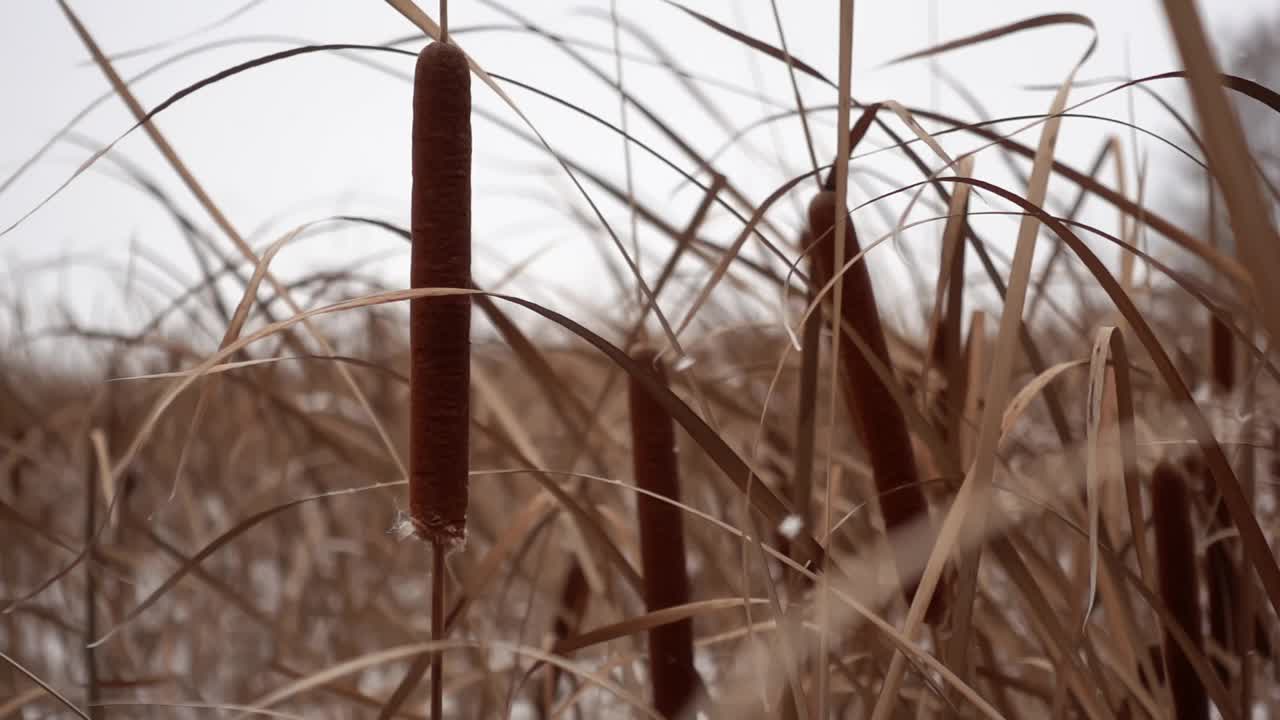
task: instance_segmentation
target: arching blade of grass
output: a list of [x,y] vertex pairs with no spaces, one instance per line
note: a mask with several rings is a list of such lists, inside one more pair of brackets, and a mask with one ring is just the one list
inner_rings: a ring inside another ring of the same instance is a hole
[[777,47],[734,29],[672,0],[662,0],[667,4],[685,13],[711,28],[741,43],[754,50],[785,63],[789,66],[832,87],[836,87],[834,83],[827,78],[819,71],[810,65],[787,53]]
[[1144,317],[1098,257],[1064,224],[1016,193],[981,180],[961,178],[943,178],[949,182],[964,182],[997,195],[1034,215],[1072,250],[1106,292],[1149,354],[1161,378],[1172,395],[1171,399],[1182,413],[1200,450],[1209,466],[1211,475],[1229,511],[1245,551],[1245,556],[1262,582],[1273,608],[1280,612],[1280,570],[1248,501],[1205,417],[1200,411],[1189,389]]
[[1280,272],[1280,238],[1272,221],[1271,205],[1267,203],[1259,186],[1254,163],[1235,112],[1222,89],[1217,60],[1207,38],[1195,4],[1192,0],[1163,0],[1171,30],[1187,69],[1187,78],[1201,125],[1211,167],[1221,189],[1237,240],[1237,248],[1252,278],[1260,315],[1273,341],[1280,337],[1280,284],[1273,281]]
[[37,675],[2,651],[0,651],[0,659],[40,687],[45,693],[54,698],[65,708],[84,720],[91,720],[91,717]]
[[[159,150],[203,207],[245,258],[264,268],[265,266],[207,193],[156,126],[149,121],[150,114],[144,110],[80,20],[64,0],[59,0],[59,6],[121,99],[126,103],[137,122],[136,126],[142,126]],[[367,415],[389,455],[403,477],[408,476],[384,426],[377,416],[364,393],[344,365],[337,364],[336,371]],[[287,290],[272,275],[266,276],[277,295],[283,298],[291,311],[297,313],[301,311]],[[326,354],[336,354],[329,342],[319,330],[307,322],[304,326]],[[221,343],[224,348],[239,334],[239,328],[231,325]],[[192,418],[192,434],[199,418],[198,414]],[[205,384],[202,391],[206,398],[210,388]]]
[[[883,64],[887,66],[938,55],[954,50],[980,44],[1028,30],[1063,25],[1076,25],[1086,27],[1096,35],[1097,30],[1094,22],[1087,16],[1076,13],[1052,13],[1032,17],[1006,24],[977,33],[896,57]],[[1091,51],[1086,53],[1081,63],[1091,55]]]
[[[1007,401],[1016,344],[1023,330],[1022,316],[1039,226],[1038,218],[1028,215],[1021,222],[991,368],[984,392],[985,407],[980,425],[975,458],[962,487],[947,515],[946,523],[951,523],[954,516],[963,526],[958,530],[973,541],[964,545],[973,547],[980,563],[993,472],[999,434],[1000,415]],[[1061,120],[1053,114],[1060,112],[1066,104],[1068,89],[1075,73],[1093,51],[1092,42],[1067,76],[1051,105],[1050,118],[1045,124],[1037,150],[1027,191],[1029,204],[1038,206],[1045,200]],[[904,628],[905,635],[912,638],[923,617],[942,570],[943,550],[951,540],[940,537],[938,548],[934,550],[921,581],[924,590],[915,597]],[[886,720],[897,695],[904,667],[904,658],[895,654],[876,704],[872,720]]]
[[653,713],[643,701],[621,686],[604,677],[537,649],[500,641],[452,640],[441,642],[428,642],[403,645],[367,653],[355,658],[337,663],[292,682],[256,699],[251,705],[256,708],[266,708],[280,703],[299,694],[324,685],[337,678],[356,673],[365,669],[426,653],[443,652],[468,648],[503,651],[554,664],[582,679],[609,691],[645,717],[662,720],[661,716]]
[[[824,525],[827,529],[826,546],[830,546],[832,491],[835,475],[833,460],[836,412],[835,388],[840,386],[840,350],[842,346],[843,314],[848,308],[879,321],[873,299],[868,300],[870,286],[865,263],[858,266],[858,284],[863,296],[851,299],[862,307],[846,308],[844,300],[844,274],[835,270],[844,267],[847,249],[857,253],[856,238],[848,218],[848,166],[852,139],[843,129],[849,126],[852,97],[852,72],[854,13],[854,0],[840,0],[837,31],[838,45],[838,68],[837,153],[832,169],[835,185],[834,191],[819,193],[809,207],[809,230],[814,242],[821,242],[829,231],[830,253],[819,250],[815,259],[819,266],[831,257],[828,273],[834,281],[832,300],[830,386],[833,390],[827,404],[826,470],[827,492],[824,504],[827,514]],[[820,631],[817,653],[816,704],[818,718],[826,717],[829,705],[829,662],[831,631],[829,580],[825,564],[818,588],[817,608]],[[886,475],[888,467],[873,468],[881,482],[894,482],[898,478]],[[905,593],[914,594],[914,588],[900,575],[899,580]],[[908,441],[906,454],[900,461],[914,465]],[[888,524],[895,515],[882,505],[882,512]],[[905,422],[891,424],[894,431],[905,432]],[[865,381],[855,376],[845,378],[846,383]],[[862,407],[866,413],[886,408]],[[856,323],[863,318],[849,317],[850,322]],[[870,437],[867,450],[874,452]],[[892,449],[901,452],[901,445],[894,445]],[[917,496],[904,502],[909,505]],[[858,413],[851,412],[851,417],[859,417]],[[832,225],[825,224],[829,217]]]

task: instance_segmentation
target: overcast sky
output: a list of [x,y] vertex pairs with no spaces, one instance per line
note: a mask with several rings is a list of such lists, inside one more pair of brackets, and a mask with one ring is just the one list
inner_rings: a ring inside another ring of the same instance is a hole
[[[297,224],[339,214],[360,214],[408,224],[410,56],[311,54],[259,68],[198,92],[162,114],[156,123],[237,228],[260,248]],[[0,292],[5,301],[72,306],[88,323],[135,327],[197,278],[182,235],[157,203],[122,178],[116,157],[150,175],[229,255],[233,250],[141,131],[135,133],[21,226],[0,238],[0,255],[9,273]],[[130,78],[186,51],[197,50],[133,83],[133,90],[148,108],[190,83],[244,60],[302,43],[383,43],[415,35],[415,29],[381,0],[263,0],[214,28],[207,27],[246,5],[243,1],[71,1],[106,53],[144,50],[117,60],[118,71]],[[931,34],[944,41],[1036,15],[1067,10],[1087,15],[1096,23],[1100,46],[1080,77],[1142,76],[1179,68],[1159,2],[1151,0],[1009,1],[862,0],[856,4],[853,88],[858,100],[894,100],[975,120],[980,112],[931,75],[928,60],[883,68],[892,57],[929,46]],[[515,264],[533,258],[513,289],[575,315],[589,314],[616,301],[598,258],[615,250],[605,234],[588,232],[576,218],[587,206],[548,156],[483,117],[475,118],[475,274],[482,283],[496,282]],[[620,33],[624,85],[703,154],[713,153],[730,139],[729,129],[795,107],[785,66],[724,37],[660,0],[618,0],[619,17],[641,28],[690,73],[720,114],[709,114],[665,71],[644,60],[655,55],[636,34]],[[0,14],[0,90],[6,109],[0,145],[0,178],[7,178],[70,119],[110,88],[54,2],[8,0]],[[1092,37],[1085,28],[1064,26],[1037,30],[944,55],[938,64],[979,100],[991,118],[1044,112],[1051,95],[1024,86],[1060,82]],[[457,39],[485,68],[555,95],[619,124],[618,94],[544,38],[512,27],[513,19],[486,2],[453,0],[450,15]],[[61,184],[91,152],[133,124],[123,104],[112,97],[76,125],[74,136],[60,143],[0,196],[0,226],[8,227]],[[407,250],[399,240],[367,227],[344,227],[300,241],[276,262],[285,277],[318,268],[356,269],[402,284],[407,280]],[[800,123],[786,119],[752,131],[717,158],[717,167],[755,201],[806,168],[808,158]],[[510,85],[507,90],[557,151],[618,183],[627,182],[621,138],[556,103]],[[608,0],[508,0],[533,23],[579,42],[580,52],[610,77],[615,73]],[[777,3],[791,52],[833,79],[837,75],[837,1],[787,0]],[[636,196],[681,226],[699,200],[698,192],[667,167],[633,149]],[[689,0],[685,5],[737,29],[778,45],[769,0]],[[1140,96],[1117,94],[1079,111],[1121,119],[1132,117],[1143,127],[1185,145],[1168,114]],[[888,152],[855,163],[864,170],[850,188],[852,203],[920,178]],[[1125,127],[1100,121],[1066,120],[1059,155],[1084,168],[1109,134],[1131,139]],[[1262,0],[1201,2],[1214,37],[1225,40],[1275,3]],[[1191,166],[1145,138],[1136,148],[1151,159],[1153,204],[1160,201],[1161,184]],[[631,107],[626,118],[633,133],[687,172],[694,163]],[[908,305],[902,254],[889,247],[874,260],[886,293]],[[632,240],[627,210],[588,182],[587,188],[628,248]],[[901,206],[890,204],[861,210],[856,218],[865,237],[886,230]],[[830,162],[835,140],[834,112],[814,111],[819,161]],[[655,269],[669,244],[642,223],[642,271]],[[808,186],[769,215],[788,241]],[[514,113],[477,82],[475,107],[518,126]],[[727,244],[742,226],[725,212],[715,213],[706,232]],[[799,86],[810,107],[835,103],[835,92],[803,77]],[[978,156],[978,174],[1008,183],[1000,157],[989,152]],[[939,225],[906,236],[914,251],[927,258]],[[943,141],[951,153],[975,148],[978,140],[957,134]],[[1177,81],[1165,81],[1151,87],[1181,103]],[[135,286],[122,288],[132,252]],[[887,145],[887,138],[872,134],[865,149]],[[1066,185],[1053,187],[1059,200],[1071,197]],[[1034,145],[1037,130],[1020,136]],[[1082,88],[1073,101],[1095,94]]]

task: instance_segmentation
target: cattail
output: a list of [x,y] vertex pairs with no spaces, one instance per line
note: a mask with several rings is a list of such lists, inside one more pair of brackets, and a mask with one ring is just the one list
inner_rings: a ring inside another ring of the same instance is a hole
[[[586,614],[591,594],[590,586],[580,563],[574,558],[561,588],[559,610],[554,618],[552,630],[553,645],[577,633]],[[561,676],[559,667],[553,666],[548,669],[547,680],[544,689],[540,717],[549,717]]]
[[[646,607],[651,612],[688,603],[690,598],[681,511],[670,503],[639,493],[637,502]],[[674,501],[680,498],[674,424],[670,416],[637,379],[631,378],[629,389],[635,483],[639,488]],[[687,618],[651,629],[648,634],[650,671],[655,710],[664,717],[675,717],[694,700],[700,681],[693,664],[693,621]],[[652,352],[646,351],[636,359],[653,368],[660,382],[665,383],[665,377]]]
[[[1197,648],[1202,647],[1198,581],[1188,495],[1184,477],[1173,465],[1162,462],[1152,472],[1153,515],[1156,543],[1159,586],[1162,600],[1175,620]],[[1206,691],[1189,660],[1170,633],[1166,632],[1165,645],[1168,684],[1173,696],[1177,720],[1196,720],[1208,717],[1208,703]]]
[[1233,389],[1235,382],[1235,356],[1234,339],[1228,325],[1216,317],[1210,319],[1211,364],[1213,379],[1217,389],[1223,392],[1229,392]]
[[[468,499],[470,308],[469,295],[413,299],[410,304],[411,326],[410,512],[416,533],[422,538],[448,549],[464,541]],[[438,287],[470,287],[470,221],[471,189],[470,72],[465,54],[453,45],[436,41],[423,50],[417,61],[414,91],[411,285],[415,288]]]
[[[928,504],[920,484],[910,436],[902,409],[863,353],[841,328],[840,349],[845,375],[844,388],[850,419],[859,429],[870,460],[886,530],[892,536],[895,530],[927,522]],[[843,321],[856,332],[872,355],[888,370],[892,367],[866,263],[859,261],[844,274],[842,305]],[[835,194],[824,190],[815,196],[809,207],[810,232],[815,241],[812,251],[815,284],[824,285],[834,277],[834,222],[836,209]],[[920,547],[916,543],[894,542],[895,559],[900,579],[914,578],[922,560],[906,551],[908,546]],[[860,250],[852,224],[846,224],[844,257],[852,259]],[[930,605],[929,619],[936,620],[945,607],[941,590]],[[914,598],[916,581],[904,582],[903,592],[908,603]]]
[[[464,294],[410,301],[410,514],[416,535],[433,544],[431,628],[434,641],[444,638],[445,553],[465,541],[469,470],[470,296]],[[420,53],[416,67],[413,103],[412,150],[411,287],[470,288],[471,181],[470,70],[465,53],[446,42],[434,42]],[[442,717],[442,654],[431,654],[431,718]]]

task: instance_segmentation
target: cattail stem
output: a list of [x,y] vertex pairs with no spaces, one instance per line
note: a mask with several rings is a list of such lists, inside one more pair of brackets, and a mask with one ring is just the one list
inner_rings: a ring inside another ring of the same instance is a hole
[[[470,298],[467,294],[414,299],[410,304],[410,516],[417,536],[433,544],[432,581],[432,639],[441,640],[444,634],[445,554],[465,541],[469,466]],[[465,54],[458,47],[438,41],[425,48],[419,56],[415,74],[412,139],[413,158],[411,287],[470,288],[470,231],[471,181],[470,72]],[[442,717],[442,656],[434,652],[431,659],[432,719]]]
[[[678,507],[641,493],[637,502],[646,607],[650,612],[688,603],[690,598],[681,512]],[[634,479],[638,487],[674,501],[680,499],[674,423],[669,414],[649,393],[641,382],[633,377],[630,382],[629,393],[633,446]],[[692,619],[685,619],[649,630],[649,662],[655,709],[664,717],[676,717],[694,700],[700,682],[693,664],[693,636]],[[660,381],[665,384],[665,377],[652,352],[643,352],[638,360],[654,368]]]
[[[101,694],[98,673],[98,665],[93,641],[97,639],[96,607],[97,603],[97,579],[93,565],[94,551],[90,548],[87,562],[84,564],[85,576],[84,600],[85,604],[84,659],[86,678],[86,707],[91,718],[95,720],[102,717],[103,711],[98,705]],[[84,532],[85,542],[91,544],[95,535],[97,522],[96,517],[96,488],[95,477],[98,470],[92,444],[87,442],[85,485],[85,495]]]
[[[552,630],[553,639],[556,644],[577,633],[586,614],[591,595],[591,587],[579,561],[573,560],[561,587],[559,609],[553,621]],[[550,717],[561,674],[559,667],[550,667],[548,671],[539,717]]]
[[[444,609],[446,601],[445,570],[445,545],[436,542],[433,546],[431,625],[431,638],[434,643],[445,638],[445,616]],[[431,662],[431,717],[437,719],[443,717],[443,661],[441,652],[433,652]]]
[[[842,329],[840,337],[845,378],[844,389],[850,418],[859,429],[870,461],[879,498],[879,505],[895,554],[895,559],[907,604],[911,603],[916,586],[914,578],[921,559],[906,552],[907,545],[919,547],[916,543],[894,542],[892,533],[924,523],[927,528],[928,504],[920,484],[910,436],[903,411],[866,356]],[[868,351],[886,368],[892,368],[886,341],[866,263],[859,260],[844,275],[842,313],[849,327],[860,336]],[[823,191],[814,196],[809,208],[809,230],[815,242],[811,252],[816,283],[823,286],[834,277],[834,222],[837,205],[834,193]],[[846,224],[844,257],[853,259],[860,251],[852,224]],[[944,607],[943,593],[937,593],[930,607],[930,620],[938,618]]]
[[[1191,510],[1184,476],[1172,464],[1160,463],[1152,473],[1152,508],[1156,540],[1158,572],[1161,597],[1173,617],[1197,648],[1203,646],[1200,623],[1199,587],[1190,514]],[[1173,696],[1177,720],[1199,720],[1208,718],[1208,701],[1206,691],[1185,653],[1167,631],[1164,644],[1168,683]]]

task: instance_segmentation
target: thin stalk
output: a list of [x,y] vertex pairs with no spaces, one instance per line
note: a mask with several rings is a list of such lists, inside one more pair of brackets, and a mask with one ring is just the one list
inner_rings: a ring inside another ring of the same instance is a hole
[[[446,635],[444,610],[446,601],[445,569],[445,557],[446,549],[444,544],[438,542],[433,545],[431,616],[431,639],[436,642],[443,641]],[[431,654],[431,713],[430,717],[437,720],[443,716],[443,653],[436,652]]]
[[[91,547],[85,567],[85,580],[84,601],[85,605],[84,658],[86,677],[86,697],[85,706],[90,717],[96,720],[102,716],[102,709],[96,705],[100,699],[100,688],[96,656],[96,649],[93,643],[97,636],[96,610],[97,596],[97,582],[92,561],[95,554]],[[91,443],[86,443],[84,537],[87,544],[92,544],[96,533],[96,502],[95,479],[97,464]]]

